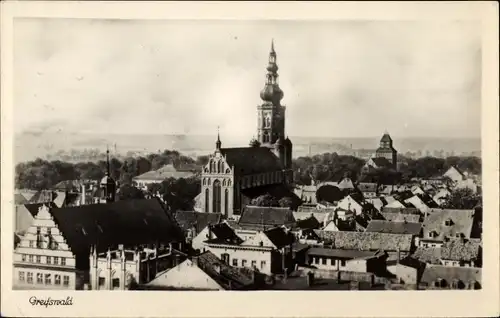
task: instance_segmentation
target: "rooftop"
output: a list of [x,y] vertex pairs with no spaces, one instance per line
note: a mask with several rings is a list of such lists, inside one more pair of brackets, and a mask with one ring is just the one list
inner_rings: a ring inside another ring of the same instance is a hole
[[332,244],[335,248],[344,249],[373,250],[397,251],[398,249],[401,251],[410,251],[412,239],[412,234],[399,234],[385,233],[369,232],[333,231],[326,231],[316,230],[316,232],[320,238],[324,240],[325,244]]
[[422,228],[422,224],[417,222],[418,223],[413,223],[402,221],[404,222],[397,222],[382,220],[371,220],[366,228],[366,232],[394,233],[395,234],[411,234],[416,236],[420,234]]

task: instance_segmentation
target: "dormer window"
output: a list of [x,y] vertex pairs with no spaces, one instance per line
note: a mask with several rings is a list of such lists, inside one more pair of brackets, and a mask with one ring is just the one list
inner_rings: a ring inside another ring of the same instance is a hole
[[445,222],[445,225],[448,226],[452,226],[453,225],[453,221],[451,219],[447,219]]

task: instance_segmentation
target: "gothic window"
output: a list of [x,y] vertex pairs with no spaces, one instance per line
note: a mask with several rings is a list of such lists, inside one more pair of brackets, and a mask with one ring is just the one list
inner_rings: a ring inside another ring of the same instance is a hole
[[213,212],[216,213],[220,213],[221,211],[221,183],[219,180],[215,180],[213,184]]
[[210,177],[207,181],[207,185],[210,186],[211,185],[211,181]]
[[217,164],[217,173],[222,173],[223,169],[223,165],[222,161],[219,161]]
[[212,160],[210,164],[210,172],[213,173],[216,171],[216,167],[214,166],[216,166],[215,161]]
[[269,142],[269,134],[268,132],[264,132],[263,135],[263,142],[265,143]]
[[223,185],[224,188],[226,185],[226,181],[224,178],[223,182],[222,186]]
[[206,178],[203,178],[203,185],[206,185]]
[[266,114],[265,117],[265,128],[270,128],[271,126],[271,118],[269,114]]
[[228,180],[227,185],[228,187],[231,186],[231,180]]
[[224,207],[224,212],[226,213],[226,217],[228,215],[229,205],[229,190],[227,189],[225,190]]
[[205,212],[209,212],[209,190],[207,187],[205,190]]

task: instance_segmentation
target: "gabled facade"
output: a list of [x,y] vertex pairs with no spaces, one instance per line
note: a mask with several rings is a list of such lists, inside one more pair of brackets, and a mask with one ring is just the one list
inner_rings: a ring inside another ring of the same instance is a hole
[[77,269],[75,256],[67,243],[65,238],[54,221],[48,207],[44,205],[40,207],[33,221],[33,223],[26,232],[14,252],[14,264],[13,283],[14,289],[66,289],[71,290],[82,289],[85,277],[85,272]]

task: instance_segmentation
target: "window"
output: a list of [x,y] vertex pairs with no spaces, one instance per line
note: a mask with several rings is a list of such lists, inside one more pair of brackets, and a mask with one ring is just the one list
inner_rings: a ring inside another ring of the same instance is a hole
[[213,184],[213,212],[216,213],[220,213],[221,211],[221,183],[219,180],[215,180]]
[[59,258],[58,257],[54,257],[54,264],[57,265],[59,264]]
[[19,280],[20,282],[24,282],[25,280],[25,272],[21,271],[19,273]]
[[25,262],[26,260],[26,254],[22,254],[21,257],[22,257],[22,261]]
[[27,275],[27,282],[30,284],[34,283],[33,282],[33,274],[32,272],[28,272]]
[[251,261],[251,266],[252,268],[256,268],[256,261],[254,260]]
[[242,262],[242,267],[245,267],[247,262],[247,261],[243,259]]
[[224,212],[226,216],[228,216],[229,206],[229,190],[227,189],[225,189],[224,206]]
[[63,284],[64,286],[68,286],[69,284],[69,276],[65,275],[63,277]]
[[210,200],[209,195],[209,189],[207,189],[209,188],[205,189],[205,212],[209,212],[209,204]]
[[52,262],[52,257],[51,256],[47,256],[46,258],[46,262],[47,264],[51,264]]
[[60,285],[61,283],[61,276],[57,274],[55,276],[55,285]]
[[105,278],[103,277],[99,277],[99,286],[104,286],[105,284]]
[[37,273],[37,284],[43,284],[43,274],[41,273]]
[[322,264],[325,265],[327,264],[327,258],[321,258],[322,260]]
[[261,266],[261,270],[262,268],[263,270],[266,265],[266,261],[261,261],[260,268]]
[[33,255],[29,255],[28,258],[29,262],[33,263],[34,261],[34,256]]
[[42,256],[38,255],[36,257],[36,263],[41,263],[41,257]]
[[65,266],[66,264],[66,258],[61,258],[61,265]]
[[45,274],[45,285],[51,285],[51,274]]
[[229,264],[229,255],[230,254],[224,253],[222,254],[221,255],[221,259],[225,264]]
[[319,264],[320,262],[320,257],[315,257],[314,260],[315,258],[314,263]]
[[35,243],[34,241],[29,241],[29,246],[30,248],[34,248],[35,246],[34,242]]
[[346,261],[344,260],[340,260],[340,266],[343,266],[341,267],[346,266]]
[[234,266],[238,266],[238,260],[234,258],[232,261],[232,265]]

